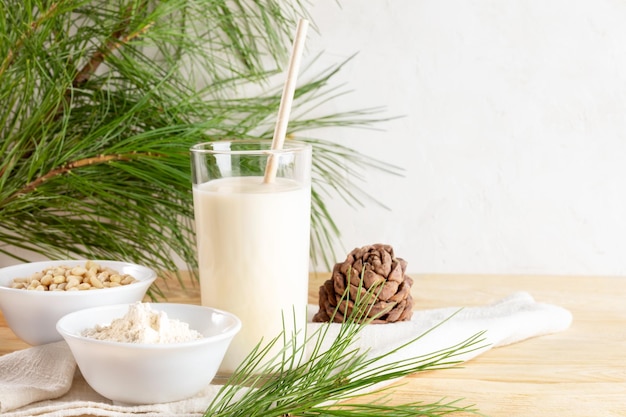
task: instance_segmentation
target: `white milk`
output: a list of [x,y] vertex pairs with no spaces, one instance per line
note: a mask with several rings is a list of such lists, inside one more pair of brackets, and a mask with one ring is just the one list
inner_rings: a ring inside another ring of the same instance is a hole
[[280,334],[283,328],[283,315],[289,337],[294,326],[294,310],[296,318],[296,328],[304,330],[308,290],[310,221],[310,185],[304,186],[294,181],[278,178],[273,184],[262,184],[262,177],[236,177],[215,180],[195,186],[193,191],[202,304],[232,312],[242,320],[242,330],[234,339],[220,368],[220,372],[232,372],[263,337],[264,344]]

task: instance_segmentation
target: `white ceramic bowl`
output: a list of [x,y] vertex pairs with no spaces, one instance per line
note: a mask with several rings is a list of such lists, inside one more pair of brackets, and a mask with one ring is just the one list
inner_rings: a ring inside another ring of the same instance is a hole
[[63,340],[55,327],[58,320],[67,313],[91,307],[141,301],[149,288],[156,278],[156,274],[153,270],[143,266],[124,262],[101,260],[93,260],[103,267],[108,267],[119,272],[132,275],[138,282],[118,287],[83,291],[39,291],[10,288],[14,278],[30,277],[35,273],[52,266],[85,266],[85,260],[62,260],[60,261],[45,261],[20,264],[0,269],[0,308],[11,330],[21,339],[31,345],[39,345]]
[[164,311],[170,319],[175,319],[188,323],[190,328],[201,333],[205,337],[192,341],[179,343],[155,344],[126,343],[89,338],[81,335],[84,330],[99,325],[109,325],[114,319],[123,317],[128,311],[129,304],[88,309],[66,315],[56,325],[68,344],[82,374],[89,385],[98,393],[114,401],[132,404],[147,404],[176,401],[191,397],[207,386],[216,374],[231,341],[241,328],[241,321],[233,314],[204,306],[170,303],[151,303],[151,310]]

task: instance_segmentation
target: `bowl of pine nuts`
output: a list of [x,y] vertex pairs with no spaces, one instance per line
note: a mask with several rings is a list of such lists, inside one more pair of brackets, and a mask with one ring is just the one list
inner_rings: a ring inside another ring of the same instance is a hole
[[32,346],[64,340],[56,329],[56,322],[66,314],[87,308],[141,301],[156,278],[156,272],[144,266],[125,262],[105,260],[57,260],[26,263],[0,268],[0,308],[9,327],[21,339]]

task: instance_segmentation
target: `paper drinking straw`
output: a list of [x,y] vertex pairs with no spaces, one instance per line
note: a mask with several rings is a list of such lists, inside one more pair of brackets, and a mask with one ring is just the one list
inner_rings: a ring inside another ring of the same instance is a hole
[[[292,105],[295,88],[308,25],[308,20],[304,19],[300,19],[298,23],[289,62],[286,80],[284,85],[277,118],[271,147],[272,151],[282,149],[286,134],[289,117]],[[265,170],[264,183],[269,183],[274,181],[277,169],[275,156],[270,153]]]

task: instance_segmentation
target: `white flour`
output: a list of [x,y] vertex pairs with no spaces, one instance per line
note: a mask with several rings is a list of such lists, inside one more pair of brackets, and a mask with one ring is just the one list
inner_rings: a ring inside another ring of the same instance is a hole
[[200,333],[189,328],[188,323],[173,319],[169,319],[165,312],[152,310],[150,303],[137,302],[131,305],[125,316],[112,321],[110,325],[104,326],[97,325],[93,328],[87,329],[82,332],[82,336],[103,340],[130,343],[159,344],[176,343],[195,340],[203,337]]

